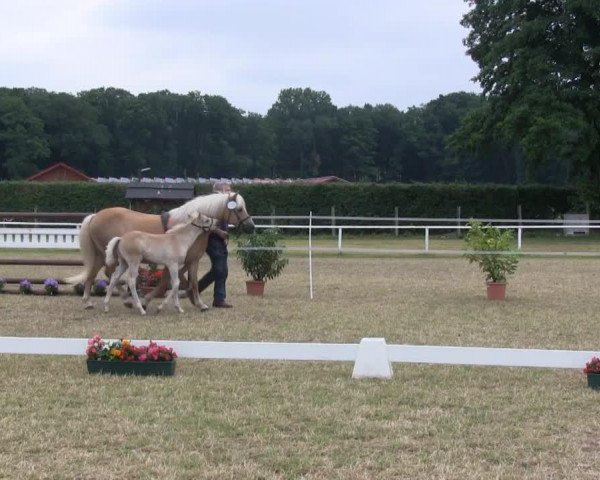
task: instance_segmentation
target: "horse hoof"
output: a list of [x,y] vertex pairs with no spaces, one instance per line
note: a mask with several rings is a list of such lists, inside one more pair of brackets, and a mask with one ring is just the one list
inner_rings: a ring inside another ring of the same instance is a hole
[[177,309],[179,313],[184,313],[184,309],[180,308]]
[[205,312],[205,311],[209,310],[209,306],[205,304],[203,304],[199,306],[201,312]]
[[89,310],[94,308],[94,304],[90,303],[86,304],[85,303],[84,308],[85,310]]
[[109,307],[107,306],[104,307],[104,312],[107,313],[109,312]]
[[143,310],[139,313],[142,315],[146,315],[146,311]]

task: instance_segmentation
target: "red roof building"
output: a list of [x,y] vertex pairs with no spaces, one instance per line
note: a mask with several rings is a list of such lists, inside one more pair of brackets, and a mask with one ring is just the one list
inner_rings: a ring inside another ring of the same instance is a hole
[[26,181],[54,182],[67,181],[95,181],[83,173],[73,168],[62,162],[59,162],[27,178]]

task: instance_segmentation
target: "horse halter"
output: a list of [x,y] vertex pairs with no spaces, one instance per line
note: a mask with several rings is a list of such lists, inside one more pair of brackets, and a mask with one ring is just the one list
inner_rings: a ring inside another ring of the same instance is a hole
[[228,198],[228,200],[226,205],[228,210],[227,222],[229,225],[229,219],[231,218],[231,214],[234,213],[238,221],[237,225],[238,227],[248,221],[253,221],[250,215],[243,219],[241,219],[237,210],[238,204],[237,199],[238,193],[234,192],[230,192]]
[[215,223],[217,221],[213,218],[210,218],[210,223],[207,225],[197,225],[196,223],[192,222],[190,224],[200,229],[204,232],[209,232]]

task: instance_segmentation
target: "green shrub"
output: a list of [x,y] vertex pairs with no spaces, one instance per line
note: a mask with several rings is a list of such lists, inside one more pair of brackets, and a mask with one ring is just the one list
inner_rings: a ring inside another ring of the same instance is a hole
[[471,220],[469,223],[470,228],[464,239],[470,250],[474,252],[465,255],[469,260],[470,263],[477,263],[485,275],[487,282],[506,282],[507,276],[515,272],[518,264],[518,258],[516,254],[490,253],[476,253],[479,252],[510,252],[513,244],[514,238],[513,231],[509,229],[500,229],[491,225],[484,226],[479,222]]
[[[265,281],[269,279],[273,279],[281,274],[282,270],[288,264],[288,259],[282,258],[283,252],[283,248],[277,248],[278,236],[278,232],[273,229],[267,229],[262,231],[253,233],[238,241],[237,257],[241,260],[243,270],[256,281]],[[267,248],[262,251],[261,248]]]

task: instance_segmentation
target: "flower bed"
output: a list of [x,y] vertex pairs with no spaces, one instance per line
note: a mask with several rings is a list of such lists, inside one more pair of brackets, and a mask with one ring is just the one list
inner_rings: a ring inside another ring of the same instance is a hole
[[171,348],[159,345],[152,341],[146,346],[135,346],[127,339],[112,341],[105,341],[97,335],[88,340],[86,352],[88,373],[97,373],[127,374],[140,375],[173,375],[175,370],[175,360],[177,356],[176,352]]

